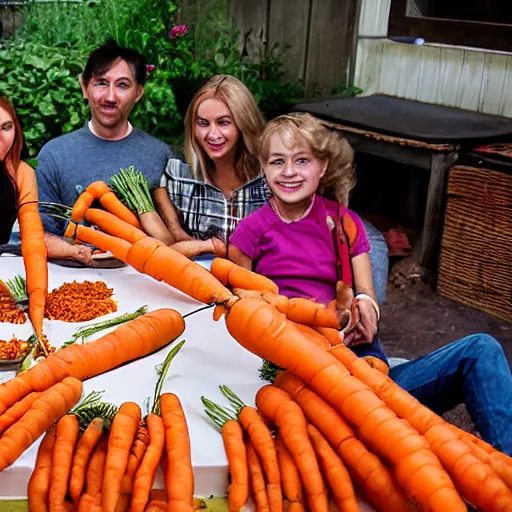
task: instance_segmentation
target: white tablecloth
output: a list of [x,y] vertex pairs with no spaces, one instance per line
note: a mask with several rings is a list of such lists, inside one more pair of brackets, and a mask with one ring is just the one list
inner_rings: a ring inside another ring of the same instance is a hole
[[[190,432],[195,481],[195,494],[199,496],[224,495],[227,487],[227,463],[221,436],[213,427],[204,413],[200,397],[203,395],[217,402],[226,403],[217,387],[222,384],[227,385],[247,403],[252,405],[257,391],[263,384],[258,375],[260,359],[243,349],[227,332],[224,321],[214,322],[212,318],[213,309],[209,309],[186,318],[186,330],[178,339],[187,341],[172,363],[163,391],[171,391],[177,394],[183,404]],[[114,289],[114,298],[118,303],[118,311],[101,319],[109,318],[120,314],[134,311],[144,304],[150,310],[167,307],[174,308],[183,314],[193,311],[202,305],[167,285],[140,274],[130,267],[119,269],[72,269],[49,264],[49,290],[71,281],[101,280]],[[155,367],[163,361],[172,346],[167,346],[159,352],[84,382],[83,398],[92,391],[105,390],[104,399],[118,405],[126,401],[134,401],[144,408],[147,397],[152,396],[157,377]],[[0,473],[0,497],[7,498],[26,496],[26,486],[32,470],[39,445],[39,440],[23,454],[12,467]],[[68,340],[79,324],[45,320],[45,331],[51,343],[57,347]],[[0,279],[8,279],[17,274],[25,275],[21,257],[0,257]],[[9,339],[14,335],[26,339],[31,333],[30,324],[17,325],[0,323],[0,339]],[[0,372],[0,380],[11,378],[15,372]],[[161,476],[158,475],[156,486],[161,487]]]

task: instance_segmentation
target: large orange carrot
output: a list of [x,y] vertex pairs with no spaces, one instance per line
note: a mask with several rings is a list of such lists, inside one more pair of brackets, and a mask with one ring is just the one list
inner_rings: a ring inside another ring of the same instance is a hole
[[215,258],[212,262],[210,271],[222,284],[231,288],[239,288],[247,290],[252,290],[262,292],[269,292],[275,294],[279,293],[278,286],[272,281],[266,277],[246,269],[225,258]]
[[56,421],[70,410],[73,405],[79,401],[82,391],[82,382],[72,377],[67,377],[43,393],[33,404],[31,408],[15,424],[5,431],[0,440],[0,472],[9,466],[37,439]]
[[143,512],[148,501],[149,495],[154,479],[156,471],[164,450],[165,444],[165,431],[162,418],[155,414],[151,413],[146,417],[146,422],[149,433],[149,444],[138,469],[135,476],[131,506],[131,512]]
[[121,405],[118,412],[115,416],[110,430],[104,470],[102,489],[102,498],[101,505],[104,512],[115,512],[116,504],[120,493],[121,483],[127,467],[131,447],[135,438],[139,424],[141,420],[141,414],[140,407],[136,404],[132,402],[126,402]]
[[247,461],[250,484],[251,493],[256,506],[256,512],[270,512],[269,502],[264,477],[263,470],[255,450],[250,440],[247,442]]
[[41,394],[37,392],[33,392],[24,397],[24,398],[10,407],[5,413],[0,416],[0,434],[13,424],[19,419],[29,410],[33,403]]
[[68,414],[60,419],[56,426],[56,436],[52,458],[51,481],[49,492],[49,507],[52,512],[65,512],[65,507],[64,503],[66,496],[74,452],[79,433],[79,426],[77,418],[74,414]]
[[[425,441],[419,434],[411,432],[403,422],[365,385],[349,374],[345,367],[331,354],[309,340],[307,336],[288,322],[286,318],[270,305],[255,299],[240,299],[231,306],[226,321],[228,329],[234,338],[246,348],[257,355],[293,372],[333,406],[356,427],[360,428],[377,414],[379,418],[379,431],[375,428],[370,438],[364,438],[365,443],[394,466],[409,460],[417,460],[421,462],[415,473],[398,472],[400,484],[412,498],[427,509],[446,511],[448,506],[451,511],[466,510],[465,505],[438,459],[428,448]],[[381,424],[385,424],[386,429],[381,429]],[[361,362],[372,370],[367,363]]]
[[283,493],[285,497],[289,502],[289,507],[287,512],[301,512],[305,511],[304,501],[301,478],[294,460],[286,446],[282,440],[281,436],[279,432],[275,439],[275,442],[282,482]]
[[69,489],[69,493],[74,503],[78,504],[80,496],[82,493],[85,481],[86,470],[93,452],[101,437],[103,432],[103,426],[104,422],[102,418],[94,418],[87,427],[79,440],[73,460],[70,476]]
[[132,448],[131,446],[127,468],[122,480],[121,487],[121,495],[126,495],[131,496],[133,489],[133,484],[136,473],[141,463],[149,442],[149,435],[147,427],[143,424],[139,426]]
[[358,512],[359,509],[350,477],[345,467],[336,453],[318,430],[312,424],[308,424],[308,432],[324,476],[332,493],[335,502],[340,512]]
[[80,380],[84,380],[110,370],[124,363],[144,356],[160,348],[181,334],[184,330],[184,321],[179,313],[171,309],[161,309],[146,314],[120,326],[112,332],[96,340],[84,345],[72,344],[54,353],[32,368],[18,375],[0,386],[0,413],[32,391],[43,391],[67,376],[72,376]]
[[108,443],[108,435],[104,433],[96,447],[92,455],[86,471],[86,479],[85,483],[86,487],[85,491],[87,495],[94,496],[101,494],[101,489],[103,480],[104,466]]
[[132,244],[141,239],[147,237],[146,233],[140,229],[134,226],[111,213],[106,211],[94,208],[89,208],[85,214],[85,218],[88,222],[97,226],[103,231],[115,237],[123,239]]
[[38,193],[36,177],[32,168],[21,161],[17,171],[18,209],[18,219],[20,227],[21,248],[26,274],[26,283],[29,300],[29,317],[38,338],[43,339],[43,322],[48,283],[47,251],[44,239],[44,230],[38,210]]
[[253,447],[257,454],[261,463],[266,477],[267,485],[267,495],[271,512],[277,512],[282,511],[283,507],[281,484],[281,479],[275,446],[269,429],[255,408],[248,406],[244,406],[240,411],[238,415],[239,420],[243,428],[247,431]]
[[306,420],[300,408],[290,397],[286,392],[272,385],[266,385],[259,390],[256,396],[256,406],[266,420],[277,426],[280,434],[285,445],[294,459],[300,474],[306,493],[307,501],[312,512],[320,512],[328,510],[327,492],[320,471],[315,453],[308,436]]
[[315,425],[333,447],[350,470],[355,481],[366,494],[376,509],[382,512],[390,510],[397,512],[412,512],[412,505],[405,497],[386,467],[377,456],[370,452],[356,436],[353,430],[333,407],[311,390],[296,376],[288,372],[279,372],[273,384],[286,391],[301,408],[307,419],[311,424]]
[[165,477],[168,500],[168,512],[191,512],[193,508],[194,478],[191,457],[190,441],[186,419],[180,402],[177,396],[172,393],[164,393],[160,398],[162,419],[165,428],[166,450],[168,465]]
[[52,456],[55,439],[55,430],[53,427],[45,436],[39,448],[36,464],[29,481],[28,488],[28,505],[31,512],[48,512],[48,494],[51,478]]
[[[512,492],[504,485],[500,485],[500,480],[488,464],[482,465],[481,461],[471,453],[471,448],[458,438],[457,434],[445,423],[443,419],[422,404],[381,372],[367,365],[362,359],[353,359],[353,354],[346,346],[340,345],[329,350],[336,358],[346,364],[351,372],[370,387],[398,416],[406,420],[419,432],[425,436],[432,450],[439,458],[453,479],[458,489],[462,490],[464,496],[480,510],[506,510],[509,506],[512,510]],[[370,430],[374,427],[369,423],[361,428],[360,433],[364,436],[363,432],[365,428]],[[377,429],[384,429],[379,425],[375,425]],[[436,436],[432,435],[431,431],[436,431]],[[482,488],[486,489],[485,493],[480,492]],[[434,442],[442,439],[443,443]],[[484,485],[483,481],[492,483]]]
[[78,224],[76,231],[76,239],[89,243],[104,251],[110,251],[115,257],[132,266],[137,270],[150,276],[159,281],[163,281],[195,299],[206,304],[224,303],[233,297],[232,293],[224,286],[207,270],[171,248],[150,237],[141,238],[131,246],[126,241]]
[[244,443],[242,427],[237,420],[232,419],[224,422],[221,431],[226,454],[228,460],[230,477],[230,483],[228,491],[228,508],[230,512],[239,512],[245,505],[249,497],[249,469],[247,455],[247,449]]

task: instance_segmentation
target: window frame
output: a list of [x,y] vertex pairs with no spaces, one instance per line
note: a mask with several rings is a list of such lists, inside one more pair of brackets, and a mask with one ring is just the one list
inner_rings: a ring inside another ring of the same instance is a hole
[[388,25],[388,37],[404,37],[424,38],[427,43],[437,43],[493,50],[512,53],[512,24],[501,24],[427,17],[414,17],[406,16],[407,0],[391,0],[390,13]]

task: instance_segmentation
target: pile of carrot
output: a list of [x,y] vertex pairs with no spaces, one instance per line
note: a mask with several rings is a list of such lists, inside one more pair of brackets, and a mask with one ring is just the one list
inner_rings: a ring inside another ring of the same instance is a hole
[[[101,418],[94,418],[81,433],[78,418],[72,413],[63,416],[46,435],[40,446],[35,467],[28,486],[29,508],[31,512],[45,512],[49,510],[119,512],[142,512],[155,509],[159,501],[159,510],[194,511],[193,492],[194,486],[188,429],[181,404],[177,396],[171,393],[160,395],[160,414],[151,413],[142,420],[140,407],[132,402],[123,402],[108,429]],[[163,468],[166,492],[152,492],[155,474],[161,464]]]
[[[342,511],[358,511],[353,488],[358,487],[378,511],[466,511],[468,502],[480,511],[504,512],[512,510],[512,459],[476,437],[458,429],[422,405],[385,375],[358,357],[343,344],[331,345],[326,337],[311,328],[292,322],[261,297],[249,296],[226,307],[226,325],[232,336],[246,349],[284,369],[272,384],[262,387],[256,397],[257,412],[250,412],[258,422],[258,435],[266,438],[267,454],[255,447],[257,442],[239,413],[238,422],[248,434],[254,450],[245,442],[242,433],[238,433],[238,451],[245,464],[229,455],[231,448],[227,447],[232,482],[244,483],[231,487],[233,510],[252,492],[258,510],[278,510],[276,494],[275,455],[280,450],[284,461],[280,466],[280,491],[294,508],[316,512],[327,512],[329,495]],[[269,440],[269,430],[276,433],[273,447]],[[256,458],[263,469],[262,475],[257,471]],[[260,474],[256,480],[252,472]]]
[[0,322],[10,323],[17,324],[22,324],[26,322],[26,318],[25,314],[21,308],[19,308],[13,298],[9,295],[0,295]]
[[80,282],[74,281],[71,283],[65,283],[51,292],[47,298],[45,310],[45,317],[52,320],[59,320],[67,322],[81,322],[91,320],[110,313],[117,311],[117,303],[112,299],[113,289],[108,287],[103,281],[90,282],[90,281]]
[[17,359],[21,357],[28,351],[30,347],[29,342],[13,337],[9,340],[0,340],[0,360],[10,360]]

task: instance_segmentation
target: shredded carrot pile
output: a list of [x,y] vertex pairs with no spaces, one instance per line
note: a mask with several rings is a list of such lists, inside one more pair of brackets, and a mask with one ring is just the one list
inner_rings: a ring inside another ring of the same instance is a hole
[[59,320],[69,322],[80,322],[90,320],[117,311],[117,303],[112,300],[113,289],[107,287],[107,285],[102,281],[91,282],[87,281],[80,283],[74,281],[71,283],[65,283],[60,287],[55,289],[48,295],[45,310],[45,317],[52,320]]
[[7,360],[12,360],[17,359],[26,353],[30,347],[29,343],[20,339],[13,337],[10,341],[4,340],[0,340],[0,359]]
[[5,295],[1,294],[0,297],[0,322],[6,322],[16,324],[22,324],[26,322],[26,316],[22,309],[18,308],[13,298],[9,294]]

